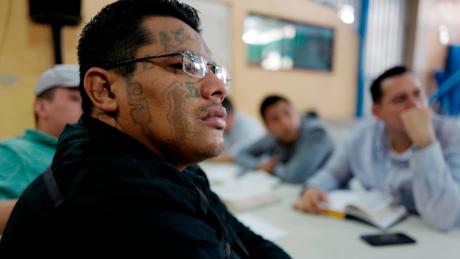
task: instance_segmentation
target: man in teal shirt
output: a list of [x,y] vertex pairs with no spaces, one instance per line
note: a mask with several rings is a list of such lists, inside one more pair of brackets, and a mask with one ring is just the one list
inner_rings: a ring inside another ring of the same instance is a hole
[[10,199],[19,197],[22,192],[28,185],[34,179],[50,164],[55,151],[57,138],[48,134],[38,130],[26,129],[24,135],[6,140],[0,144],[0,199]]
[[36,130],[32,129],[26,129],[24,135],[8,139],[0,143],[0,232],[2,231],[11,210],[15,203],[15,199],[19,197],[25,188],[42,172],[48,167],[53,158],[58,137],[67,123],[76,123],[81,113],[81,99],[78,88],[79,82],[79,69],[77,65],[57,65],[52,68],[45,71],[38,80],[35,90],[36,98],[33,105],[36,125]]

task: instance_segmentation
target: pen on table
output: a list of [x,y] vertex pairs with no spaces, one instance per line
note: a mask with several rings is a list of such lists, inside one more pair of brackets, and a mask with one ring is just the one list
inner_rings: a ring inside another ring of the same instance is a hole
[[319,204],[319,206],[321,210],[321,214],[326,216],[333,217],[341,219],[343,219],[347,216],[346,215],[345,211],[335,210],[331,209],[328,204],[327,202],[323,202]]
[[344,219],[346,215],[345,212],[341,211],[332,210],[328,209],[323,209],[322,211],[321,209],[321,214],[325,215],[326,216],[333,217],[341,219]]

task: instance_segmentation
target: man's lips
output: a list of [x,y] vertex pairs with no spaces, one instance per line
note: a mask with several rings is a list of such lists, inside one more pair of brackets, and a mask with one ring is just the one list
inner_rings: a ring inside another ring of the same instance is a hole
[[225,119],[226,115],[226,110],[220,105],[213,105],[208,108],[206,113],[204,117],[200,119],[205,122],[205,124],[209,125],[218,129],[224,129],[226,125]]

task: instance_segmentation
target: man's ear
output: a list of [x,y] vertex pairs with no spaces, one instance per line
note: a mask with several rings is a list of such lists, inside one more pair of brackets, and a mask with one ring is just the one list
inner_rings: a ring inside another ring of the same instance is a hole
[[34,112],[38,117],[39,118],[43,118],[47,117],[48,113],[48,105],[49,101],[43,98],[36,98],[34,101],[33,106]]
[[375,104],[375,102],[372,107],[372,113],[375,117],[380,118],[381,118],[381,108],[379,104]]
[[114,74],[104,69],[96,67],[91,67],[86,73],[84,79],[84,88],[87,94],[91,100],[94,106],[100,109],[105,112],[115,112],[118,108],[118,103],[115,96],[112,92],[111,87],[115,79]]

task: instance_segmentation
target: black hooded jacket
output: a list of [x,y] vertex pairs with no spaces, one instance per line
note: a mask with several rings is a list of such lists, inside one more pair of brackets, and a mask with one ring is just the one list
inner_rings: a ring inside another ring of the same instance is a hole
[[216,195],[210,190],[208,181],[202,170],[196,165],[189,166],[182,172],[137,141],[116,129],[89,116],[83,115],[78,124],[73,126],[67,126],[60,138],[55,156],[50,170],[37,178],[26,190],[20,198],[12,214],[0,243],[0,258],[22,258],[28,255],[55,257],[99,256],[106,258],[115,256],[162,258],[290,258],[279,247],[255,234],[231,215]]

